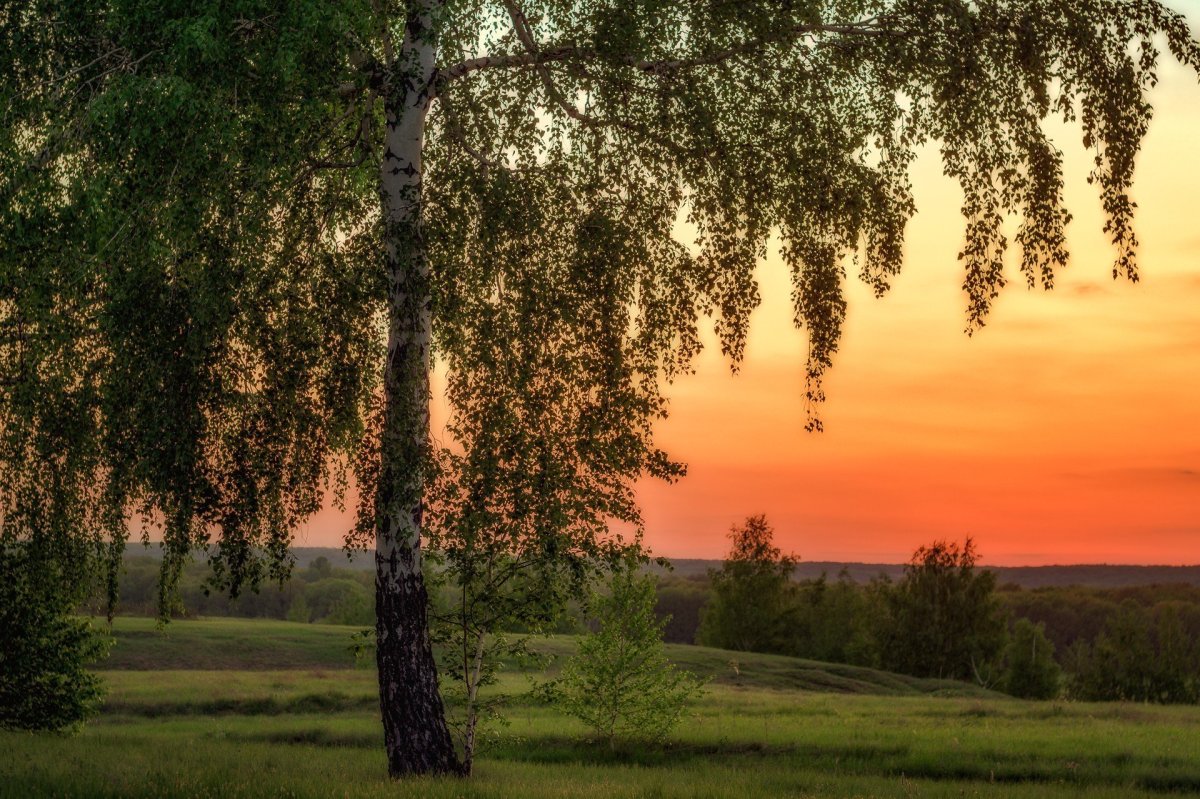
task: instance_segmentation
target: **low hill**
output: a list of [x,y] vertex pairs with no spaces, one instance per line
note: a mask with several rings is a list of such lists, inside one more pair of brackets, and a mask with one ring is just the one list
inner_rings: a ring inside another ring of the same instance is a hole
[[[217,618],[173,621],[160,631],[151,618],[117,618],[114,630],[115,643],[108,659],[100,665],[104,670],[119,671],[246,671],[323,670],[368,668],[373,664],[370,657],[356,663],[351,651],[356,627],[263,620]],[[715,683],[742,687],[885,695],[921,695],[986,696],[994,694],[971,684],[954,681],[922,679],[861,667],[812,661],[782,656],[730,651],[689,645],[667,645],[668,655],[674,662]],[[571,635],[532,639],[531,650],[551,657],[551,674],[563,658],[574,652],[576,639]],[[522,670],[512,663],[510,671]]]
[[[1119,588],[1139,586],[1176,584],[1200,585],[1200,566],[1158,566],[1084,564],[1078,565],[1026,566],[1009,567],[991,566],[982,567],[995,573],[1000,584],[1011,584],[1030,589],[1036,588],[1078,586],[1097,588]],[[794,575],[797,580],[815,579],[824,574],[832,580],[844,569],[852,580],[863,584],[883,574],[894,580],[903,576],[903,564],[823,562],[801,561],[797,565]],[[673,559],[671,563],[675,575],[684,577],[705,575],[710,569],[720,568],[722,561],[700,559]]]

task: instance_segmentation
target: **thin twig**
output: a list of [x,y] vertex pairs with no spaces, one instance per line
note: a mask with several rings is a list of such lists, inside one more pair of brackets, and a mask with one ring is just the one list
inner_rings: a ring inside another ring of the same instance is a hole
[[[536,62],[534,66],[549,97],[557,105],[571,118],[587,126],[597,127],[617,124],[625,127],[627,123],[616,123],[597,118],[578,110],[573,103],[569,102],[555,83],[551,72],[545,62]],[[540,51],[527,18],[514,0],[502,0],[508,12],[518,39],[530,55],[536,56]]]
[[494,169],[514,174],[518,173],[534,171],[537,167],[515,167],[485,156],[470,144],[454,110],[443,96],[438,104],[445,118],[446,131],[450,138],[462,148],[470,157],[481,165],[485,171]]
[[573,43],[563,43],[531,51],[526,44],[524,52],[482,56],[465,60],[435,72],[430,93],[433,97],[448,83],[471,73],[485,69],[538,67],[557,62],[591,62],[604,60],[610,63],[626,66],[643,73],[656,76],[664,76],[699,67],[716,65],[740,55],[751,53],[773,44],[792,41],[808,36],[831,34],[862,36],[896,36],[904,33],[881,25],[878,16],[856,22],[841,24],[802,24],[791,26],[775,34],[754,38],[730,47],[688,58],[649,60],[629,56],[619,57],[605,56],[593,48],[583,47]]

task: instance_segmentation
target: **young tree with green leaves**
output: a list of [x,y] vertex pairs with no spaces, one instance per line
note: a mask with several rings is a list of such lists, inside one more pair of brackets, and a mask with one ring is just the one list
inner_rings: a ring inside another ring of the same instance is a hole
[[595,597],[592,603],[598,630],[581,638],[577,653],[566,662],[557,685],[557,699],[568,713],[584,722],[612,748],[621,739],[660,741],[672,731],[703,684],[689,672],[677,668],[667,659],[661,634],[668,620],[656,618],[655,577],[638,571],[636,562],[630,562],[614,572],[608,594]]
[[[1200,58],[1182,17],[1154,0],[478,0],[128,0],[0,0],[0,500],[4,537],[53,554],[75,545],[119,551],[134,518],[162,535],[164,608],[189,550],[208,547],[217,583],[233,591],[286,572],[291,531],[354,471],[361,504],[354,545],[374,546],[380,697],[391,774],[457,771],[429,640],[421,538],[455,547],[471,565],[480,539],[510,548],[503,563],[576,573],[609,543],[609,520],[638,524],[632,481],[683,473],[652,441],[652,423],[666,412],[660,383],[685,370],[700,347],[698,317],[712,314],[723,349],[736,364],[758,296],[752,270],[776,233],[793,273],[796,322],[808,330],[810,427],[844,319],[845,260],[858,254],[860,276],[882,294],[900,266],[905,223],[914,210],[906,173],[918,149],[932,142],[963,191],[968,330],[978,329],[1003,282],[1004,216],[1018,214],[1023,278],[1048,288],[1066,257],[1061,154],[1042,126],[1053,115],[1080,123],[1116,250],[1115,274],[1136,277],[1130,184],[1161,44],[1193,68]],[[429,432],[429,373],[435,355],[447,367],[451,442],[434,447]],[[428,500],[434,462],[454,487],[440,516]],[[461,575],[487,595],[496,572],[469,566]],[[695,242],[672,238],[678,220],[691,221]]]

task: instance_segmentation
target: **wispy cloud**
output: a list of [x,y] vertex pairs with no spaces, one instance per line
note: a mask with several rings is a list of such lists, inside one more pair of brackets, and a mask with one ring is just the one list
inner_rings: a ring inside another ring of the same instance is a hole
[[1062,476],[1070,479],[1100,481],[1135,481],[1155,483],[1200,483],[1200,467],[1186,466],[1151,466],[1147,467],[1125,467],[1080,471],[1064,472]]

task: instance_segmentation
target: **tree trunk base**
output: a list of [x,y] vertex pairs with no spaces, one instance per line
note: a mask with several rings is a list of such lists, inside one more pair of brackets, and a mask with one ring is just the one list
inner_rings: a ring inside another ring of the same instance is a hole
[[421,775],[461,775],[463,770],[458,758],[446,723],[426,621],[427,595],[420,569],[410,562],[413,554],[397,546],[387,560],[377,554],[376,609],[377,613],[376,646],[381,710],[389,774],[393,779]]

